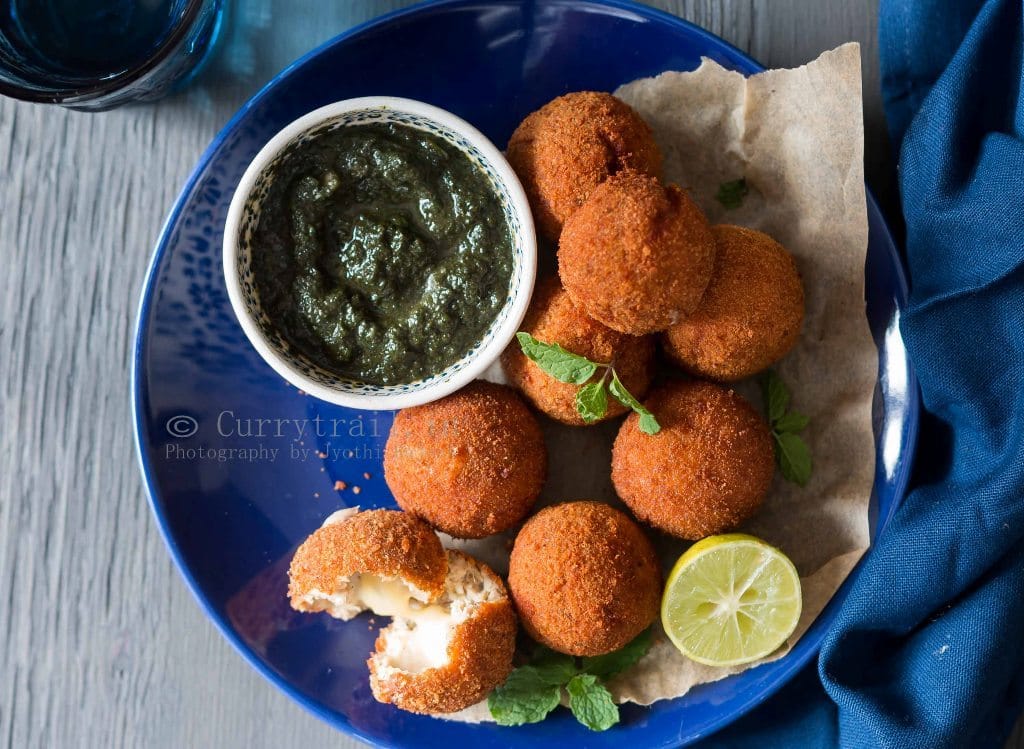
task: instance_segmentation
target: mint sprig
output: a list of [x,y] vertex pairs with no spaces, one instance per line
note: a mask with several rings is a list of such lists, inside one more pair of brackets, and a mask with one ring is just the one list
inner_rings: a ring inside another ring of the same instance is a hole
[[651,435],[656,434],[660,431],[660,426],[653,414],[630,394],[619,379],[617,374],[613,369],[609,389],[612,395],[621,403],[631,409],[639,415],[639,428],[644,432]]
[[632,666],[649,651],[652,631],[648,629],[620,650],[601,656],[580,659],[540,647],[529,664],[515,668],[503,685],[495,689],[488,697],[488,708],[499,725],[519,725],[541,721],[561,703],[563,688],[568,695],[569,708],[580,723],[595,731],[604,731],[619,722],[619,710],[605,684],[606,680]]
[[619,722],[619,711],[609,691],[596,676],[589,674],[580,674],[573,677],[566,686],[569,697],[569,708],[578,721],[593,731],[604,731]]
[[603,679],[608,679],[626,670],[641,659],[650,649],[652,642],[652,633],[649,628],[619,650],[603,655],[583,658],[582,662],[583,670]]
[[530,334],[520,331],[517,336],[521,349],[526,356],[540,366],[542,370],[562,382],[580,385],[586,384],[596,372],[599,366],[585,358],[568,351],[558,344],[549,344],[539,341]]
[[761,379],[761,386],[765,413],[769,423],[774,443],[776,462],[784,478],[802,487],[806,486],[812,471],[812,461],[808,446],[799,434],[809,423],[809,417],[789,409],[791,394],[787,386],[774,370],[767,370]]
[[576,398],[577,411],[586,423],[594,423],[607,413],[608,401],[608,395],[604,379],[584,385],[578,392]]
[[536,670],[541,679],[547,684],[560,687],[568,682],[577,672],[576,661],[574,657],[541,646],[535,653],[531,661],[531,667]]
[[[661,428],[654,415],[629,393],[619,378],[612,363],[598,363],[568,351],[559,345],[541,342],[528,333],[520,331],[517,336],[523,354],[540,367],[542,371],[562,382],[582,386],[577,393],[575,402],[577,410],[584,422],[593,423],[604,417],[607,413],[609,393],[623,405],[637,413],[640,418],[639,429],[648,434],[657,434]],[[599,380],[591,381],[600,370],[601,374]]]
[[491,693],[488,698],[488,708],[498,724],[512,726],[538,722],[542,720],[561,703],[561,684],[550,684],[533,666],[524,666],[514,670],[502,686]]

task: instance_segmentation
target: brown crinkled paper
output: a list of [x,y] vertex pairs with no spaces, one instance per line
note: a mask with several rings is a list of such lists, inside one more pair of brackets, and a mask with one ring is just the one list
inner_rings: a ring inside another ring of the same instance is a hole
[[[747,78],[707,60],[694,72],[670,72],[622,85],[614,94],[634,107],[651,126],[665,157],[665,180],[687,187],[713,223],[734,223],[762,230],[776,238],[796,257],[806,288],[806,319],[799,345],[776,368],[794,393],[793,407],[811,417],[805,434],[815,466],[807,488],[799,488],[777,475],[764,507],[742,530],[763,538],[790,555],[803,577],[803,616],[790,643],[766,661],[782,657],[822,610],[868,546],[868,506],[874,475],[872,404],[878,360],[865,316],[863,286],[867,231],[859,45],[846,44],[797,69],[770,71]],[[618,421],[589,429],[545,424],[552,471],[542,503],[588,498],[617,502],[609,480],[609,449]],[[693,687],[753,667],[715,668],[699,665],[683,657],[659,630],[650,654],[609,685],[617,701],[646,704],[683,695]],[[507,571],[509,535],[473,542],[445,541],[479,556],[503,573]],[[750,191],[740,208],[727,210],[714,199],[721,183],[745,178]],[[686,548],[683,543],[656,536],[666,567]],[[484,702],[448,718],[473,722],[492,720]],[[736,388],[759,404],[756,388],[749,381]]]

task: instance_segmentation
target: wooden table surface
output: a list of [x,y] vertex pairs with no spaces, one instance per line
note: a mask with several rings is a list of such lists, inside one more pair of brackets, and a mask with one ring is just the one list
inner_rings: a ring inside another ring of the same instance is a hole
[[[239,748],[326,745],[345,749],[358,744],[305,713],[243,662],[200,611],[174,567],[149,512],[133,449],[128,384],[133,323],[144,272],[163,219],[203,149],[239,106],[282,67],[313,46],[356,23],[408,3],[401,0],[334,2],[318,0],[235,0],[224,46],[212,66],[185,92],[154,105],[133,106],[102,114],[84,114],[0,98],[0,246],[7,280],[0,305],[0,740],[6,748],[59,747]],[[863,51],[868,180],[887,208],[892,209],[891,168],[878,89],[876,4],[868,0],[664,0],[653,3],[715,32],[771,67],[798,65],[843,42],[860,41]],[[1020,724],[1010,747],[1024,747]]]

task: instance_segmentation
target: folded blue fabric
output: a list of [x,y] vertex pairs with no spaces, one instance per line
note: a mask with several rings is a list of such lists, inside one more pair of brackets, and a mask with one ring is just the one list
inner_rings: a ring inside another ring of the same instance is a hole
[[821,652],[817,676],[810,670],[752,714],[707,742],[706,746],[795,747],[826,746],[924,748],[1002,746],[1024,702],[1024,74],[1022,0],[882,0],[880,22],[883,87],[893,142],[899,147],[900,188],[907,229],[906,255],[911,291],[901,330],[919,378],[925,408],[913,490],[867,559]]

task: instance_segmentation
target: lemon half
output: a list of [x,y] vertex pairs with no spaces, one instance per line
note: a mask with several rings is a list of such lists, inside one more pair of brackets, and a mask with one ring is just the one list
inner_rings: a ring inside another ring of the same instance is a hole
[[670,639],[683,654],[697,662],[713,666],[732,666],[751,662],[769,655],[783,645],[796,628],[802,609],[801,585],[796,567],[782,552],[759,539],[745,534],[726,534],[706,538],[694,544],[680,557],[669,574],[662,600],[661,617],[663,626]]

